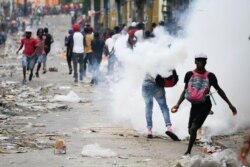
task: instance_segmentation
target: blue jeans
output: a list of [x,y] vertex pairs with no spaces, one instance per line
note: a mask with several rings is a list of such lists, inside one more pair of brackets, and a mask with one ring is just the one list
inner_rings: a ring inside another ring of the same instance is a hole
[[36,62],[37,57],[36,56],[30,57],[24,54],[22,56],[22,67],[25,68],[30,69],[28,70],[33,70],[34,67]]
[[86,75],[87,71],[86,72],[87,68],[87,63],[88,65],[88,71],[91,72],[92,72],[92,68],[93,62],[92,63],[93,59],[92,61],[93,57],[92,59],[93,55],[92,57],[92,52],[90,53],[86,53],[86,54],[83,60],[83,70],[84,74],[82,75]]
[[164,87],[160,87],[153,82],[147,82],[145,80],[142,86],[142,95],[144,99],[146,105],[145,114],[146,114],[147,128],[151,128],[153,127],[152,116],[153,102],[153,98],[155,98],[159,105],[163,115],[164,121],[166,126],[171,124],[169,112],[169,109],[166,102],[165,90]]
[[113,74],[115,62],[117,61],[117,59],[114,53],[112,54],[108,57],[108,75],[112,75]]
[[83,79],[83,55],[85,54],[81,53],[74,53],[72,54],[73,64],[73,68],[75,81],[78,81],[78,72],[77,65],[79,62],[80,81],[81,80]]
[[37,62],[40,63],[44,63],[46,60],[46,55],[44,54],[38,54],[37,57]]

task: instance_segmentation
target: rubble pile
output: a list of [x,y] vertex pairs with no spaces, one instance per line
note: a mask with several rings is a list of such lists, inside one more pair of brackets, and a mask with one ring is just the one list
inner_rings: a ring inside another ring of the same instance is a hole
[[5,111],[9,110],[19,115],[19,114],[24,115],[28,112],[47,112],[52,111],[58,109],[67,109],[68,105],[67,104],[63,104],[55,103],[51,100],[53,97],[53,91],[49,91],[53,89],[55,90],[57,88],[53,88],[53,85],[46,85],[37,89],[34,89],[30,87],[24,86],[19,83],[13,82],[1,82],[0,87],[0,114]]
[[17,60],[20,59],[20,56],[18,57],[15,52],[16,52],[18,46],[14,44],[18,44],[17,43],[15,40],[20,40],[19,38],[14,40],[14,39],[8,38],[7,42],[6,43],[5,47],[1,48],[0,49],[0,76],[1,78],[8,77],[12,77],[14,73],[20,69],[21,69],[21,62]]
[[53,90],[58,90],[52,85],[48,85],[35,89],[30,87],[24,86],[19,83],[15,82],[8,81],[2,81],[0,84],[0,153],[21,153],[29,151],[31,149],[42,149],[49,148],[53,147],[54,140],[61,135],[54,133],[49,134],[40,130],[47,125],[41,124],[36,124],[30,123],[39,117],[39,113],[50,112],[58,110],[67,109],[69,105],[60,103],[56,103],[51,100],[53,97]]
[[176,166],[177,167],[216,167],[226,167],[224,166],[231,167],[235,167],[239,166],[239,162],[238,162],[236,153],[232,150],[230,149],[226,149],[221,152],[219,152],[209,155],[205,154],[201,156],[202,155],[196,155],[192,157],[184,159],[179,160]]

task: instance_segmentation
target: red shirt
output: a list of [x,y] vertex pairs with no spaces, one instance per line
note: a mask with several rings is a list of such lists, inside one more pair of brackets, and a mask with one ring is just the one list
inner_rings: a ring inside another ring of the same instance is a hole
[[45,43],[45,38],[44,35],[42,39],[41,40],[38,36],[36,39],[37,54],[45,54],[45,49],[44,51]]
[[21,39],[21,42],[24,46],[23,54],[24,54],[30,57],[34,55],[31,54],[35,51],[36,43],[37,43],[35,39],[33,38],[28,39],[24,37],[24,38]]

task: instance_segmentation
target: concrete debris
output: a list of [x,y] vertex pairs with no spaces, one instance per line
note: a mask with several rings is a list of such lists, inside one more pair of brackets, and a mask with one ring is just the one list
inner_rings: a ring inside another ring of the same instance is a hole
[[[1,82],[0,87],[1,92],[0,107],[3,107],[5,110],[8,109],[12,111],[4,111],[0,109],[0,114],[5,114],[2,112],[6,112],[5,115],[8,114],[12,114],[12,116],[17,115],[21,112],[34,112],[32,111],[41,112],[47,112],[59,109],[66,109],[69,107],[65,104],[61,104],[55,103],[51,100],[53,96],[52,95],[53,90],[57,90],[57,89],[53,84],[49,84],[42,87],[36,90],[32,88],[24,86],[22,86],[18,83],[12,82],[14,83],[8,82]],[[18,111],[18,113],[15,112]]]
[[53,143],[56,137],[61,135],[54,133],[48,134],[40,132],[42,128],[46,127],[46,125],[42,123],[32,123],[32,119],[33,120],[37,119],[39,113],[42,113],[55,111],[68,109],[68,104],[59,103],[52,101],[53,96],[55,92],[60,90],[55,85],[51,84],[46,85],[38,89],[34,89],[21,84],[16,82],[6,81],[1,81],[0,84],[0,153],[6,154],[13,153],[24,153],[34,149],[39,149],[52,148],[54,144]]
[[49,70],[51,72],[58,72],[58,69],[55,67],[50,67]]
[[222,150],[220,146],[215,146],[205,145],[207,146],[203,146],[203,152],[207,154],[211,154],[217,152],[221,152],[221,150]]
[[84,157],[99,157],[103,158],[112,157],[116,157],[117,155],[118,154],[109,149],[100,147],[99,144],[88,144],[90,145],[85,145],[82,150],[81,155]]
[[239,166],[239,162],[238,162],[236,153],[232,150],[230,149],[226,149],[226,150],[219,152],[217,152],[211,155],[206,155],[200,156],[202,155],[196,155],[190,158],[186,159],[182,159],[178,161],[176,166],[179,167],[218,167],[226,167],[224,166],[231,167],[235,167]]
[[69,102],[81,102],[82,100],[83,99],[79,97],[74,91],[71,91],[67,94],[69,95],[64,96],[66,95],[55,95],[53,101]]

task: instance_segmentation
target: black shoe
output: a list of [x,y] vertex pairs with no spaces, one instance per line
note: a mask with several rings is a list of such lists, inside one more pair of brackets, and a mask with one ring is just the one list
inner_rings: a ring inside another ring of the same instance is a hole
[[72,74],[72,70],[70,69],[69,71],[69,75],[71,75]]
[[152,139],[153,137],[153,135],[152,134],[148,134],[147,137],[147,138]]
[[39,73],[37,71],[35,74],[38,79],[39,77]]
[[92,85],[94,85],[94,79],[92,79],[90,83]]
[[31,81],[33,76],[33,74],[30,74],[29,77],[29,81]]

